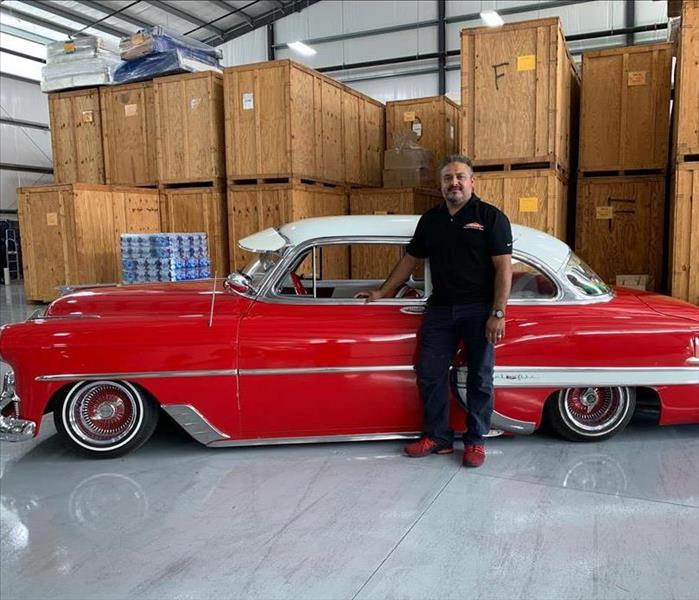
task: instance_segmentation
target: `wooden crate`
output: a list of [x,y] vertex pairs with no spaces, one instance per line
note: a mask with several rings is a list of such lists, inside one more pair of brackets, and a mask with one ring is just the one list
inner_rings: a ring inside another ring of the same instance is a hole
[[60,295],[56,286],[98,283],[117,283],[120,279],[120,255],[119,236],[125,232],[148,233],[160,231],[158,190],[89,184],[73,184],[18,188],[18,211],[21,230],[25,293],[29,301],[49,302]]
[[499,28],[482,27],[461,30],[461,82],[462,94],[461,151],[472,158],[476,166],[502,165],[504,169],[548,166],[552,168],[559,166],[565,173],[570,171],[571,132],[576,126],[571,117],[573,100],[578,94],[579,80],[565,43],[559,19],[555,17],[509,24]]
[[208,71],[156,78],[154,82],[158,179],[160,184],[211,182],[225,178],[225,157],[223,101],[223,77],[219,73]]
[[618,275],[650,275],[650,288],[658,291],[662,286],[665,197],[665,176],[637,176],[633,177],[619,177],[579,178],[577,192],[576,251],[606,282],[614,284]]
[[[442,195],[435,190],[420,188],[384,188],[380,189],[368,188],[350,190],[350,215],[360,215],[423,214],[429,209],[442,201]],[[352,279],[383,279],[387,277],[402,255],[402,249],[395,247],[381,246],[371,247],[365,246],[351,249],[351,271]]]
[[56,183],[73,183],[77,182],[103,184],[105,180],[105,173],[102,138],[102,124],[99,88],[89,88],[76,91],[49,93],[49,109],[54,177]]
[[227,202],[225,188],[209,186],[207,187],[192,187],[160,190],[160,214],[162,231],[171,233],[182,232],[207,232],[212,276],[215,272],[217,277],[226,277],[229,273],[229,256]]
[[474,185],[475,193],[486,202],[492,204],[505,213],[511,222],[534,228],[566,241],[568,210],[568,182],[558,170],[526,170],[489,173],[477,173]]
[[668,160],[669,123],[671,83],[672,43],[661,43],[587,52],[583,54],[579,159],[579,172],[584,176],[591,172],[610,172],[614,174],[631,170],[651,170],[661,174],[665,172]]
[[670,238],[669,275],[670,292],[675,297],[699,305],[699,162],[679,164],[674,174],[670,204]]
[[699,0],[685,0],[682,4],[682,13],[676,70],[675,93],[675,156],[678,161],[691,160],[699,160]]
[[[267,184],[251,186],[228,186],[228,221],[230,245],[230,260],[232,269],[241,269],[251,260],[252,254],[238,247],[238,240],[258,231],[305,218],[348,214],[348,199],[344,188],[331,188],[318,185],[309,185],[298,183],[290,184]],[[324,253],[324,275],[327,279],[332,273],[339,278],[347,278],[349,271],[349,264],[347,253],[343,249],[335,253]]]
[[352,185],[382,186],[383,156],[385,145],[385,107],[381,103],[345,86],[342,96],[343,136],[343,154],[345,162],[344,182]]
[[390,149],[395,147],[395,133],[402,130],[412,130],[417,136],[417,143],[422,147],[432,151],[436,168],[445,155],[458,153],[460,148],[460,106],[445,96],[436,96],[409,100],[386,102],[386,147]]
[[156,185],[158,180],[156,156],[155,105],[154,86],[152,81],[105,87],[100,88],[100,99],[102,119],[105,172],[105,179],[108,184],[135,185],[143,186]]
[[381,180],[385,109],[382,104],[290,59],[226,68],[224,73],[227,174],[230,183],[263,183],[280,178],[302,178],[317,181],[363,185],[380,185]]

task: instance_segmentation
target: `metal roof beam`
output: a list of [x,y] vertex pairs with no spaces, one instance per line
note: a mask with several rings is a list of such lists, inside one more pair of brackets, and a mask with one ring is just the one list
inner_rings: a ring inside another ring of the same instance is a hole
[[[267,12],[253,19],[252,24],[244,24],[238,25],[225,32],[219,45],[255,29],[270,24],[277,20],[294,12],[298,12],[320,1],[321,0],[295,0],[283,5],[283,8],[277,8]],[[285,47],[286,43],[280,46]]]
[[165,12],[199,26],[214,32],[218,37],[223,37],[224,33],[222,30],[209,24],[195,16],[181,10],[161,0],[141,0],[144,2]]
[[233,12],[229,13],[229,15],[238,14],[250,25],[253,26],[253,21],[252,17],[241,8],[236,7],[232,2],[226,0],[222,0],[223,4],[232,9],[233,9]]
[[118,37],[123,37],[132,33],[121,28],[117,28],[101,23],[95,24],[95,19],[90,19],[80,15],[64,10],[56,5],[45,0],[22,0],[22,3],[35,7],[57,16],[103,32]]
[[110,14],[115,12],[112,8],[95,0],[74,0],[74,1],[87,7],[101,12],[106,15],[111,15],[111,18],[119,19],[126,22],[143,29],[144,28],[151,27],[155,24],[146,22],[123,12],[112,15]]
[[0,4],[0,11],[11,16],[25,21],[32,24],[46,28],[53,31],[67,35],[75,34],[78,30],[69,28],[65,26],[57,24],[23,12],[19,11],[14,8],[11,9]]

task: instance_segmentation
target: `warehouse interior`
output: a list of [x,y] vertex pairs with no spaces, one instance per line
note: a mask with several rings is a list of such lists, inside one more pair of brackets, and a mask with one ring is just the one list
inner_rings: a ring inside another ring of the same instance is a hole
[[[66,446],[48,405],[37,436],[22,442],[0,441],[0,598],[5,599],[247,598],[274,599],[484,598],[696,600],[699,587],[699,421],[688,416],[699,411],[699,0],[0,0],[0,325],[51,321],[50,304],[77,290],[195,285],[213,280],[210,329],[217,283],[254,263],[253,248],[237,244],[258,231],[311,217],[421,215],[444,200],[437,168],[443,155],[470,156],[477,195],[496,206],[513,222],[562,241],[613,289],[636,290],[681,305],[689,336],[687,378],[634,397],[636,409],[613,438],[569,443],[543,422],[531,436],[492,431],[483,468],[465,470],[456,454],[411,460],[402,454],[403,438],[311,435],[221,448],[206,444],[164,409],[151,439],[136,451],[99,461]],[[396,254],[348,251],[319,259],[328,280],[381,281],[390,274]],[[608,364],[635,372],[668,366],[661,358],[684,333],[674,324],[656,344],[658,360],[639,368],[621,356]],[[188,254],[151,264],[138,249],[165,238]],[[673,407],[683,417],[663,419],[661,392],[681,382],[688,394]],[[313,286],[291,279],[291,293],[316,295],[316,253],[301,264],[312,271]],[[72,333],[57,333],[52,341],[67,373]],[[4,383],[0,420],[15,415]],[[124,339],[98,339],[105,353]],[[6,380],[12,366],[0,355],[0,375]],[[164,327],[161,348],[179,339]],[[631,357],[640,338],[618,346]],[[550,317],[528,317],[533,331]],[[306,394],[306,388],[291,387],[290,401]],[[630,329],[643,327],[629,312]]]

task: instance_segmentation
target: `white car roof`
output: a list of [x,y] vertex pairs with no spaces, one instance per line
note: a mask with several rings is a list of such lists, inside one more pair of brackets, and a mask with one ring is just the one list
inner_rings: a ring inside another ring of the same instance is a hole
[[[277,251],[286,245],[295,246],[313,239],[345,237],[382,237],[411,238],[421,215],[352,215],[311,218],[289,223],[276,228],[270,228],[246,237],[239,241],[240,247],[251,252]],[[564,266],[570,253],[570,248],[563,242],[543,232],[522,225],[512,224],[514,252],[525,253],[541,260],[556,272]]]

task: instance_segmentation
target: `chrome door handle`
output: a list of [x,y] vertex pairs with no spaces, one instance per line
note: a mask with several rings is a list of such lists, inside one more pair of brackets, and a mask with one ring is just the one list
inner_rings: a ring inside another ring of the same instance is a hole
[[410,306],[405,306],[400,309],[400,312],[406,314],[423,314],[425,311],[425,306],[417,305],[419,306],[413,305],[408,305]]

